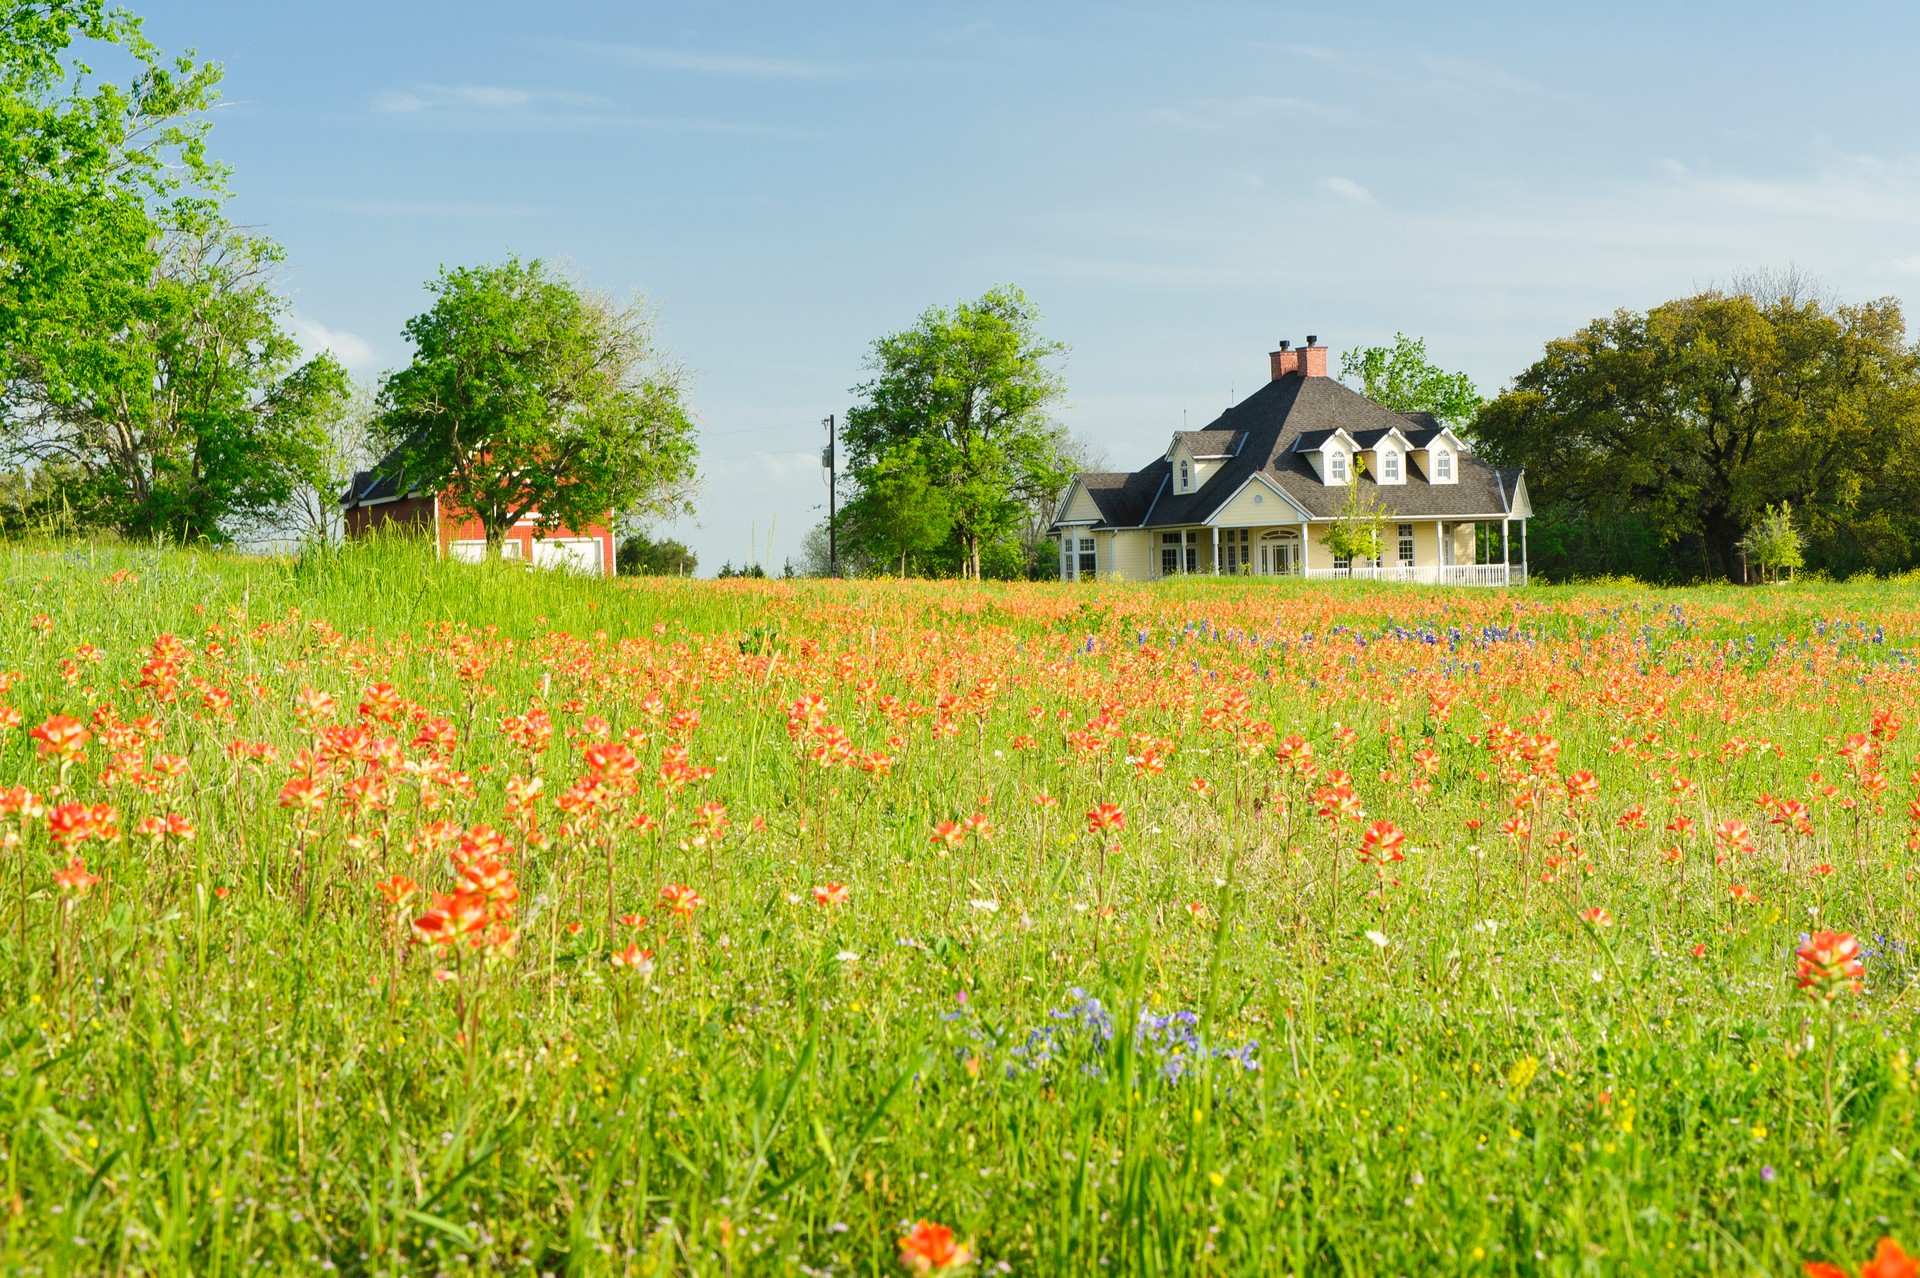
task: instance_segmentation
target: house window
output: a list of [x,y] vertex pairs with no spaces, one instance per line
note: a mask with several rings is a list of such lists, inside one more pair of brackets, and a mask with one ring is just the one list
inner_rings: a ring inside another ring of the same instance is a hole
[[1162,534],[1161,567],[1161,575],[1166,576],[1176,575],[1180,570],[1180,551],[1181,535],[1176,532]]
[[1097,576],[1097,563],[1095,541],[1092,537],[1079,538],[1078,576],[1082,579],[1089,579]]
[[1415,564],[1414,541],[1414,525],[1406,523],[1398,524],[1398,560],[1400,565],[1411,567]]
[[1336,554],[1333,558],[1333,566],[1336,570],[1343,571],[1349,570],[1351,566],[1351,559],[1349,556]]
[[1186,571],[1191,574],[1200,572],[1199,547],[1199,530],[1189,530],[1186,534]]
[[1343,452],[1335,451],[1328,454],[1328,463],[1331,482],[1345,483],[1347,476],[1347,468],[1346,457]]
[[1388,449],[1382,453],[1382,467],[1384,480],[1391,482],[1397,482],[1401,479],[1400,466],[1400,459],[1396,450]]
[[1189,463],[1185,460],[1180,461],[1179,486],[1180,491],[1185,492],[1190,488],[1190,472]]
[[1451,482],[1453,478],[1453,463],[1452,454],[1447,449],[1439,449],[1435,455],[1435,476],[1438,481]]

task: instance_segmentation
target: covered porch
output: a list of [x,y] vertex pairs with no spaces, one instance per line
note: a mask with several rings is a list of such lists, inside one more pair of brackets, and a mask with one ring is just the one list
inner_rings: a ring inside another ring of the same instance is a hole
[[1380,558],[1354,561],[1334,554],[1324,541],[1332,521],[1241,527],[1203,526],[1154,530],[1149,569],[1155,579],[1192,575],[1236,575],[1382,581],[1442,586],[1524,586],[1527,580],[1525,519],[1492,521],[1450,520],[1391,521],[1383,527]]

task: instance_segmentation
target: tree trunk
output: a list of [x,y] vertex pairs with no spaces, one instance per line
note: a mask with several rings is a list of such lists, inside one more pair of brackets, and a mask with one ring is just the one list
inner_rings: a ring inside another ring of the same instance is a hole
[[1732,513],[1724,510],[1708,511],[1703,519],[1702,524],[1705,541],[1717,561],[1725,580],[1733,584],[1741,584],[1743,580],[1740,546],[1742,531],[1739,521]]

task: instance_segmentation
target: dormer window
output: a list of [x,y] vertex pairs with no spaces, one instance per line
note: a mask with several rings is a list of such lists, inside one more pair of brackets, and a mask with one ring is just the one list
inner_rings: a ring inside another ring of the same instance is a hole
[[1382,471],[1384,479],[1388,482],[1397,482],[1401,479],[1400,458],[1396,450],[1390,448],[1383,451],[1382,456]]
[[1182,460],[1179,465],[1179,487],[1182,492],[1187,491],[1190,487],[1190,465],[1188,461]]
[[1453,458],[1451,452],[1445,448],[1439,448],[1435,454],[1435,476],[1438,481],[1445,482],[1453,482]]
[[1340,451],[1336,450],[1330,452],[1328,456],[1329,475],[1332,482],[1343,483],[1347,481],[1347,462],[1345,454]]

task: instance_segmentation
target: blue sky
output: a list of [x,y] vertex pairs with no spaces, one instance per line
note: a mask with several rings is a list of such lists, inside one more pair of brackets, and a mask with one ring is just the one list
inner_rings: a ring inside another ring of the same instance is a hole
[[1273,343],[1314,332],[1338,351],[1408,331],[1490,393],[1536,357],[1543,342],[1617,307],[1641,308],[1753,269],[1798,265],[1840,299],[1920,298],[1919,6],[1777,4],[967,4],[330,3],[134,0],[156,42],[226,63],[213,150],[234,167],[235,215],[284,244],[297,325],[368,378],[407,360],[401,329],[437,268],[519,254],[563,261],[593,286],[652,298],[668,344],[695,373],[705,479],[697,516],[672,527],[698,551],[704,572],[757,555],[776,569],[823,510],[819,419],[846,408],[868,342],[935,305],[1013,281],[1043,308],[1047,333],[1069,344],[1067,423],[1120,466],[1142,465],[1184,421],[1196,427],[1259,384]]

